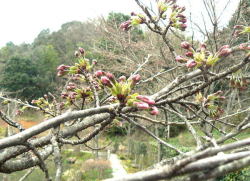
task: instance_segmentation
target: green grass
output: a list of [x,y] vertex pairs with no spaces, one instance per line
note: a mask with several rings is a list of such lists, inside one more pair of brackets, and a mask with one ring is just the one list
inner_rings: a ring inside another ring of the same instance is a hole
[[26,110],[28,111],[24,111],[24,113],[23,113],[17,117],[18,120],[33,121],[40,121],[44,120],[45,117],[44,116],[41,112],[32,110]]
[[[67,173],[72,172],[73,176],[71,175],[70,174],[70,178],[64,175],[62,180],[67,181],[71,180],[74,181],[82,180],[93,181],[102,180],[100,179],[111,177],[112,170],[110,169],[103,169],[102,171],[102,175],[99,174],[100,171],[97,169],[87,170],[82,170],[82,166],[86,160],[93,158],[93,155],[90,153],[82,152],[78,152],[66,150],[62,152],[63,160],[63,169],[64,173],[69,172]],[[27,177],[26,181],[42,181],[45,179],[44,174],[37,166],[34,171]],[[52,155],[46,161],[50,176],[52,177],[53,181],[56,170],[53,159]],[[9,180],[14,181],[16,181],[20,179],[27,171],[28,170],[23,170],[25,171],[19,171],[8,175]],[[76,160],[75,164],[71,164],[66,160],[69,158],[75,158]],[[0,174],[0,180],[3,180],[2,174]]]

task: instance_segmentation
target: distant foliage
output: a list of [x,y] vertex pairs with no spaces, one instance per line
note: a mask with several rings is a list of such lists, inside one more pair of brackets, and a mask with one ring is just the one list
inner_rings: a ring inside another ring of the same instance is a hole
[[1,88],[7,91],[12,93],[14,95],[22,97],[31,99],[32,98],[43,95],[44,91],[41,89],[40,84],[42,77],[39,76],[39,72],[38,68],[35,64],[34,62],[29,59],[15,57],[7,61],[7,62],[4,68],[3,75],[3,79],[0,84]]

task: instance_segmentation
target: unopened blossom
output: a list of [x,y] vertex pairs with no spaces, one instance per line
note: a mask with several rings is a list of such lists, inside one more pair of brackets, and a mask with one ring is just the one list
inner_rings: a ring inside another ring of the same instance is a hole
[[58,71],[57,76],[60,76],[58,77],[65,75],[66,74],[68,69],[70,66],[68,66],[61,64],[63,65],[58,66],[57,69]]
[[65,88],[68,90],[72,90],[76,88],[76,85],[73,83],[69,83],[67,87]]
[[69,68],[71,66],[69,66],[62,64],[63,65],[59,65],[57,68],[57,70],[62,71],[63,71]]
[[153,115],[158,115],[159,113],[159,112],[158,108],[154,106],[153,108],[152,106],[152,111],[150,111],[150,114]]
[[181,43],[181,48],[189,50],[191,47],[190,43],[186,41],[185,41]]
[[81,47],[78,48],[78,49],[81,54],[84,55],[85,54],[85,50]]
[[17,116],[22,114],[22,111],[20,110],[16,110],[15,115],[17,115]]
[[243,43],[239,45],[239,48],[242,50],[250,50],[250,44],[244,43]]
[[66,74],[66,72],[64,71],[59,71],[57,74],[58,77],[60,77]]
[[192,68],[196,66],[198,64],[192,59],[191,59],[187,61],[186,66],[188,68]]
[[112,73],[108,72],[104,74],[108,77],[109,81],[110,79],[113,83],[115,77],[114,76]]
[[132,81],[134,85],[138,82],[139,82],[141,78],[142,77],[138,74],[132,76]]
[[206,44],[205,43],[201,43],[200,45],[200,49],[203,53],[206,49]]
[[187,27],[187,25],[185,24],[180,24],[179,28],[181,31],[185,31]]
[[244,26],[242,25],[236,25],[235,24],[234,29],[244,29]]
[[120,25],[120,28],[124,31],[128,31],[131,27],[131,21],[129,20],[124,22]]
[[110,80],[107,78],[109,77],[103,76],[102,75],[101,80],[102,84],[107,86],[110,87],[112,86]]
[[219,58],[226,57],[232,53],[232,49],[228,47],[230,46],[226,45],[222,47],[221,47],[218,53],[218,56]]
[[97,71],[93,74],[97,77],[102,77],[100,76],[104,75],[104,72],[100,70]]
[[61,98],[67,98],[68,97],[68,93],[61,93]]
[[177,62],[182,63],[188,62],[187,61],[187,59],[182,56],[178,55],[179,56],[175,56],[177,57],[175,58]]
[[126,81],[126,77],[124,76],[120,76],[122,77],[119,77],[118,81],[119,79],[119,82],[123,82]]
[[155,101],[149,97],[141,95],[139,95],[136,97],[139,101],[140,100],[150,105],[154,105],[155,103]]
[[194,58],[193,57],[193,52],[187,52],[184,54],[188,57]]
[[131,16],[136,16],[138,15],[134,12],[131,12]]
[[148,104],[144,102],[134,102],[134,104],[137,108],[142,109],[149,109],[150,108]]
[[32,100],[31,103],[34,104],[38,103],[38,100]]
[[126,96],[122,94],[118,94],[117,97],[117,98],[120,102],[124,102],[124,101],[126,97]]
[[70,92],[68,97],[71,99],[75,99],[77,94],[76,92]]

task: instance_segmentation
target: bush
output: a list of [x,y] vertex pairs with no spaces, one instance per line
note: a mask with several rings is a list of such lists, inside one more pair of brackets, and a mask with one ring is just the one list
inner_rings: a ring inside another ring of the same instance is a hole
[[217,181],[249,181],[250,179],[250,168],[245,168],[245,169],[233,172],[229,174],[228,174],[225,176],[217,178]]

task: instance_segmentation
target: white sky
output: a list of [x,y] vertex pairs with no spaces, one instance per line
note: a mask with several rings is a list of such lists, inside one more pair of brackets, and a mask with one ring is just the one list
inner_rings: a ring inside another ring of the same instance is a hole
[[[102,15],[107,15],[110,11],[121,12],[128,14],[133,11],[138,12],[139,9],[134,1],[135,0],[0,0],[0,47],[4,46],[7,42],[11,41],[16,44],[19,44],[24,42],[31,43],[41,30],[48,28],[52,31],[55,31],[59,29],[61,25],[67,22],[75,20],[82,21]],[[186,4],[187,10],[191,4],[191,9],[194,14],[194,19],[201,25],[200,12],[205,10],[202,4],[202,0],[179,0],[179,4]],[[236,7],[239,0],[218,0],[219,10],[229,1],[231,2],[222,21],[223,22],[227,22]],[[148,2],[154,0],[144,0]]]

